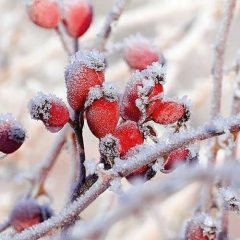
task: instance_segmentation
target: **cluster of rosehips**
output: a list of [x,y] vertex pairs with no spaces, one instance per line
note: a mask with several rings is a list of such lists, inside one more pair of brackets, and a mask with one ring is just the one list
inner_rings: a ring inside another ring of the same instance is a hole
[[[124,160],[131,153],[131,149],[143,143],[149,137],[156,140],[156,132],[150,124],[152,122],[166,126],[172,125],[177,133],[189,118],[189,108],[185,102],[166,98],[163,94],[163,84],[165,80],[165,69],[166,65],[164,57],[156,50],[148,40],[140,36],[135,36],[127,39],[123,53],[124,58],[131,69],[132,74],[123,94],[119,93],[114,86],[105,82],[105,76],[106,60],[104,54],[96,50],[88,51],[78,51],[70,58],[70,62],[65,70],[65,79],[67,91],[67,101],[74,112],[83,114],[93,135],[100,139],[100,146],[101,160],[107,168],[111,168],[114,163],[114,158],[118,157]],[[87,0],[74,0],[60,6],[57,1],[45,0],[33,0],[28,9],[30,17],[35,24],[45,28],[57,28],[61,19],[70,37],[77,38],[82,36],[90,26],[92,19],[92,7]],[[65,124],[72,122],[69,109],[63,101],[54,95],[50,94],[39,93],[29,101],[29,109],[32,119],[41,120],[50,132],[57,132],[63,128]],[[22,126],[9,114],[2,115],[0,117],[0,151],[6,154],[10,154],[18,149],[24,141],[26,134]],[[12,226],[18,231],[42,221],[51,215],[46,209],[34,202],[28,200],[15,208],[11,216]],[[175,168],[176,163],[187,162],[192,158],[189,148],[180,148],[165,156],[165,160],[162,166],[162,172],[169,172]],[[129,180],[132,176],[142,176],[152,169],[152,166],[143,166],[129,176]]]

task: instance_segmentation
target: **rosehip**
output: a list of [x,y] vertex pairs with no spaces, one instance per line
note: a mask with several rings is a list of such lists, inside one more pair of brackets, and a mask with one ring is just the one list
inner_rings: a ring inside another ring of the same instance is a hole
[[124,156],[129,150],[137,145],[142,144],[144,141],[143,135],[141,133],[136,123],[132,121],[126,121],[117,127],[113,134],[119,141],[119,150],[120,156]]
[[25,129],[15,120],[11,114],[0,114],[0,151],[4,153],[5,154],[9,154],[14,152],[20,148],[23,143],[25,139],[26,135]]
[[88,29],[92,21],[93,15],[93,10],[91,5],[88,0],[74,0],[67,2],[64,9],[65,11],[65,15],[63,21],[64,24],[70,36],[77,38],[83,35]]
[[33,0],[33,1],[30,5],[28,11],[28,13],[32,21],[37,25],[44,28],[56,28],[58,25],[60,18],[60,10],[59,6],[56,1],[52,0]]
[[145,69],[148,65],[152,64],[152,63],[160,61],[159,56],[155,48],[147,39],[143,37],[138,35],[139,36],[133,36],[126,40],[126,46],[124,50],[124,58],[127,63],[131,68],[141,70]]
[[215,240],[216,238],[216,233],[217,229],[215,224],[212,218],[207,216],[201,215],[199,216],[198,216],[188,222],[185,231],[185,239],[188,240]]
[[34,97],[34,98],[30,100],[29,105],[29,111],[31,115],[32,118],[37,120],[41,120],[49,131],[52,132],[57,132],[61,130],[68,121],[69,119],[69,112],[65,103],[54,95],[47,95],[40,92]]
[[133,172],[126,177],[127,180],[132,184],[134,184],[135,180],[139,178],[140,179],[142,179],[144,176],[146,172],[149,168],[148,166],[142,166],[142,167]]
[[174,123],[181,120],[181,119],[185,117],[186,112],[188,111],[184,105],[183,104],[172,101],[168,101],[156,100],[150,104],[147,110],[147,114],[149,117],[150,118],[157,123],[165,125]]
[[105,60],[103,54],[97,51],[93,50],[94,51],[80,51],[75,54],[70,60],[70,64],[66,67],[65,74],[65,79],[67,90],[67,96],[69,104],[74,110],[79,111],[83,108],[90,88],[103,83],[104,79]]
[[162,84],[164,83],[165,77],[165,68],[160,64],[156,63],[151,65],[146,69],[140,72],[137,72],[133,74],[126,88],[122,99],[121,108],[121,113],[122,117],[126,120],[130,120],[138,122],[141,118],[142,114],[139,107],[136,103],[137,100],[142,97],[146,99],[147,98],[149,103],[145,103],[148,105],[152,99],[163,92],[163,88]]
[[96,137],[101,138],[107,134],[112,133],[115,129],[117,125],[119,118],[119,106],[118,97],[117,93],[113,87],[105,85],[101,87],[99,86],[91,88],[88,95],[88,98],[85,105],[87,108],[86,113],[86,117],[89,127],[91,131]]
[[175,169],[177,166],[177,165],[185,162],[190,158],[191,154],[189,150],[190,149],[184,148],[180,148],[171,152],[168,156],[165,162],[164,163],[162,171],[164,172],[168,172]]
[[24,200],[18,203],[12,211],[10,215],[10,223],[13,228],[18,232],[22,231],[27,228],[40,223],[47,219],[47,218],[51,217],[51,213],[49,212],[48,208],[40,206],[37,202],[31,199],[29,200]]

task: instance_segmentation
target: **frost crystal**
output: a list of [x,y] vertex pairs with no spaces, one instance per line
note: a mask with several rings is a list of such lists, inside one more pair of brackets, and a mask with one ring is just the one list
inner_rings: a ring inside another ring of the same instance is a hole
[[104,97],[110,101],[110,102],[117,101],[118,99],[118,94],[117,90],[112,84],[108,83],[103,83],[103,85],[101,86],[98,85],[90,88],[85,104],[85,108],[89,107],[94,101],[103,97]]
[[166,80],[166,65],[163,65],[157,62],[154,63],[150,65],[145,69],[141,71],[141,74],[146,78],[150,80],[150,79],[157,83],[159,83],[164,84]]
[[148,40],[150,39],[148,39],[139,33],[132,35],[128,37],[124,40],[124,44],[128,47],[136,46],[134,45],[137,43],[141,43],[145,45],[145,44],[150,46],[151,48],[155,49],[155,46]]
[[81,66],[82,65],[86,66],[89,68],[94,69],[97,71],[104,71],[105,67],[105,59],[104,54],[96,50],[91,50],[93,51],[79,51],[72,56],[70,58],[70,62],[66,69],[65,75],[66,74],[71,72],[71,70],[75,70]]
[[229,188],[221,188],[220,190],[219,188],[220,201],[222,201],[225,208],[227,210],[235,212],[239,214],[240,212],[240,203],[238,194],[231,189]]
[[19,143],[21,143],[25,140],[26,136],[26,131],[20,123],[15,119],[11,113],[8,113],[4,114],[0,114],[0,137],[7,129],[8,138],[13,140]]
[[112,191],[117,194],[121,194],[123,192],[122,189],[121,178],[117,178],[113,180],[110,182],[110,185],[109,190]]
[[88,173],[89,174],[94,174],[96,172],[97,166],[96,162],[93,160],[86,160],[84,163],[84,165],[86,169],[86,170]]

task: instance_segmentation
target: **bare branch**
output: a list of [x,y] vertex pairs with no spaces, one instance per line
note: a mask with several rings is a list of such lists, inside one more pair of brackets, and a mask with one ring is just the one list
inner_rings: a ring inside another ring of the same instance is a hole
[[115,0],[114,6],[107,16],[104,23],[103,27],[99,33],[97,34],[97,38],[96,47],[100,50],[104,50],[106,42],[110,35],[112,30],[112,25],[113,23],[118,21],[126,6],[130,0]]
[[182,132],[163,140],[156,144],[150,145],[143,145],[139,147],[140,152],[133,156],[128,158],[124,161],[120,160],[116,160],[115,164],[111,170],[105,171],[104,170],[98,171],[98,180],[93,184],[91,188],[87,191],[75,201],[67,206],[62,212],[46,221],[22,232],[11,238],[7,237],[1,238],[4,240],[35,240],[45,235],[50,231],[66,225],[70,223],[91,203],[109,187],[111,181],[119,176],[123,177],[128,175],[135,170],[139,169],[139,167],[146,165],[152,162],[157,158],[162,156],[169,152],[182,146],[188,145],[198,141],[208,139],[222,134],[229,129],[231,132],[240,130],[240,115],[239,115],[228,118],[223,118],[211,121],[204,125],[196,129],[188,130]]
[[[63,146],[65,142],[67,133],[69,130],[69,128],[68,127],[64,127],[56,138],[55,143],[54,141],[53,145],[45,159],[43,164],[34,174],[33,178],[31,179],[32,183],[32,186],[29,191],[28,195],[29,197],[32,193],[33,194],[36,196],[37,196],[42,193],[43,190],[44,192],[44,184],[47,178],[50,171],[53,167],[56,161],[58,156],[60,153]],[[35,193],[33,193],[36,186],[37,186],[37,189]]]
[[217,35],[215,44],[214,49],[213,65],[212,69],[213,79],[213,84],[212,105],[211,114],[212,118],[216,116],[220,113],[221,105],[221,99],[223,72],[224,59],[226,44],[228,37],[231,24],[233,16],[233,14],[236,4],[236,0],[227,0],[226,3],[224,18],[223,18]]
[[[160,179],[157,181],[152,182],[143,186],[141,185],[132,189],[121,198],[124,199],[124,202],[120,202],[119,206],[116,206],[112,212],[108,213],[104,213],[104,216],[102,215],[90,221],[80,221],[73,230],[73,235],[74,239],[96,239],[93,237],[98,236],[105,235],[112,225],[121,220],[139,211],[143,211],[144,207],[156,201],[161,202],[165,200],[173,194],[181,190],[188,185],[194,182],[208,183],[212,183],[215,179],[215,177],[221,177],[221,179],[230,179],[234,180],[238,179],[237,172],[240,166],[235,164],[236,165],[230,165],[222,166],[218,169],[213,172],[208,169],[202,168],[198,166],[189,170],[189,167],[180,169],[167,176],[165,179]],[[236,167],[233,174],[232,170]]]

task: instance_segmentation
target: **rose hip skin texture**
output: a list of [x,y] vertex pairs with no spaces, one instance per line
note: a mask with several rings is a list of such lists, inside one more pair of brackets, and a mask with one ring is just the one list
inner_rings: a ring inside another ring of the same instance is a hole
[[127,63],[131,68],[139,70],[143,70],[143,69],[147,68],[147,66],[155,62],[157,62],[159,61],[159,57],[155,49],[149,44],[148,43],[139,41],[140,42],[135,41],[135,42],[126,47],[124,51],[124,58]]
[[183,163],[188,159],[190,155],[190,151],[188,149],[184,148],[180,148],[173,151],[169,154],[163,166],[163,170],[165,171],[169,171],[174,170],[177,166],[179,164]]
[[4,153],[5,154],[10,154],[14,152],[20,148],[24,141],[26,137],[26,133],[23,127],[15,120],[11,114],[0,114],[0,152]]
[[18,203],[11,213],[10,218],[10,223],[13,228],[17,231],[22,231],[27,228],[37,224],[43,221],[43,218],[41,208],[38,204],[38,203],[32,200],[25,200],[23,201]]
[[118,101],[110,101],[103,97],[101,98],[96,100],[87,108],[86,113],[86,117],[89,127],[91,131],[96,137],[101,138],[105,136],[106,134],[111,133],[114,131],[117,125],[119,118],[119,105]]
[[60,18],[60,10],[59,6],[56,1],[50,0],[34,0],[29,7],[28,12],[29,15],[32,21],[37,25],[44,28],[56,28],[58,25]]
[[104,73],[101,71],[97,71],[94,69],[89,68],[83,65],[79,69],[75,71],[74,76],[66,80],[67,92],[67,96],[69,104],[74,110],[79,110],[83,109],[86,98],[88,94],[90,88],[96,85],[100,85],[103,83],[104,79]]
[[65,6],[65,18],[64,16],[63,22],[70,36],[77,38],[83,35],[88,29],[92,21],[93,15],[93,11],[92,7],[88,1],[86,0],[73,0],[68,2]]
[[[139,81],[138,81],[131,86],[127,87],[123,96],[122,102],[121,105],[121,113],[122,117],[126,120],[131,120],[137,122],[139,121],[141,117],[141,113],[139,109],[136,105],[136,101],[138,98],[138,86],[142,86],[141,80]],[[150,92],[149,96],[149,100],[150,100],[155,96],[163,92],[163,87],[161,84],[157,83],[156,83]]]
[[149,117],[150,118],[157,123],[165,125],[174,123],[181,119],[184,115],[185,111],[185,107],[182,104],[170,101],[168,102],[164,102],[160,100],[156,100],[150,104],[147,110],[147,114]]
[[138,128],[137,124],[135,122],[131,121],[126,121],[117,127],[113,134],[119,141],[119,150],[120,156],[124,156],[128,151],[130,149],[136,146],[137,145],[142,144],[144,141],[144,139],[141,133]]
[[[199,224],[193,222],[189,222],[186,228],[185,233],[186,240],[210,240],[210,239],[208,236],[204,236],[203,230]],[[217,238],[211,238],[212,239],[211,240],[215,240]]]

